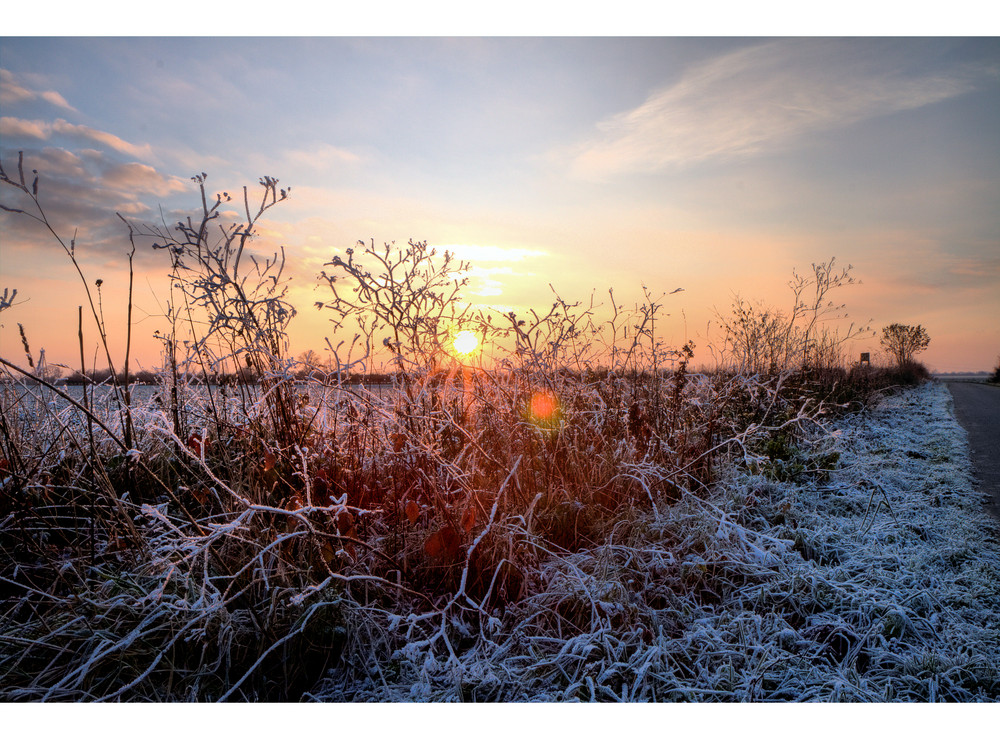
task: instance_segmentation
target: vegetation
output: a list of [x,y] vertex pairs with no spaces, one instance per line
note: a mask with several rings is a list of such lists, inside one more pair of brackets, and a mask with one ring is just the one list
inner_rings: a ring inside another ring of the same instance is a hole
[[[716,533],[751,512],[718,508],[717,493],[740,474],[778,485],[798,480],[824,481],[840,460],[819,442],[836,414],[859,409],[888,388],[921,379],[906,368],[843,367],[838,349],[856,331],[830,332],[831,293],[854,281],[831,260],[792,280],[793,308],[788,315],[738,300],[725,324],[727,341],[714,372],[691,371],[695,346],[666,347],[656,329],[663,296],[628,308],[612,300],[607,315],[554,294],[548,310],[495,316],[474,310],[460,299],[468,266],[417,241],[400,248],[363,243],[332,258],[318,281],[330,291],[317,307],[354,338],[327,347],[330,357],[289,358],[286,331],[295,311],[286,301],[283,253],[255,254],[254,232],[261,215],[289,196],[274,178],[262,178],[257,199],[244,189],[242,222],[218,227],[226,192],[210,198],[203,173],[195,177],[202,203],[195,215],[168,228],[127,223],[130,248],[143,241],[168,256],[169,296],[157,396],[142,401],[129,384],[128,360],[101,385],[81,367],[82,391],[75,395],[48,382],[25,384],[32,371],[0,358],[9,381],[0,385],[0,599],[0,696],[8,700],[298,700],[334,673],[337,695],[346,696],[367,680],[393,681],[413,653],[427,653],[454,666],[497,646],[495,635],[517,623],[530,624],[532,644],[550,639],[567,649],[595,623],[651,635],[672,625],[628,620],[634,608],[619,577],[642,571],[644,598],[712,600],[763,575],[712,555]],[[20,160],[18,178],[0,177],[27,205],[3,207],[48,225],[36,184],[27,185]],[[455,357],[448,342],[459,331],[472,331],[494,350],[490,359]],[[758,539],[740,524],[738,537],[746,554]],[[387,389],[360,385],[357,377],[377,378]]]
[[886,351],[895,361],[898,367],[902,368],[911,363],[915,354],[923,351],[928,347],[930,340],[926,330],[921,325],[911,326],[895,323],[882,328],[881,344]]

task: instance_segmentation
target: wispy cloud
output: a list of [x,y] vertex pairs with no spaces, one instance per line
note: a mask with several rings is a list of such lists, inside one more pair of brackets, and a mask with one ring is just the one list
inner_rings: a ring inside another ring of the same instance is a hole
[[34,90],[30,88],[11,71],[4,69],[0,69],[0,104],[7,105],[42,100],[60,108],[72,111],[76,111],[59,92],[51,90]]
[[[115,212],[142,220],[154,214],[153,206],[159,198],[168,198],[191,189],[191,183],[184,179],[164,175],[146,164],[116,162],[105,153],[90,149],[74,152],[52,146],[39,150],[26,150],[24,160],[25,170],[37,170],[39,174],[39,196],[57,231],[67,238],[77,232],[79,244],[89,253],[98,256],[121,255],[123,228]],[[2,212],[0,219],[4,229],[4,247],[12,250],[37,248],[40,239],[37,224],[30,220]],[[29,203],[15,193],[5,189],[3,203],[9,207],[32,209]],[[4,162],[10,172],[9,162]]]
[[48,122],[37,120],[28,120],[4,115],[0,120],[0,137],[9,138],[24,138],[40,140],[46,140],[51,134],[51,126]]
[[570,152],[572,172],[586,179],[597,179],[628,172],[648,173],[682,167],[710,159],[729,159],[776,150],[798,141],[804,134],[845,126],[868,118],[932,104],[969,91],[974,84],[968,70],[956,68],[950,72],[908,73],[882,56],[868,56],[846,41],[819,39],[769,41],[690,67],[677,82],[652,93],[642,105],[599,122],[597,135]]
[[464,244],[452,244],[448,245],[435,246],[439,252],[448,251],[456,256],[459,260],[471,262],[475,264],[517,262],[527,259],[547,256],[547,252],[538,249],[519,247],[508,247],[492,245]]
[[139,146],[126,141],[113,134],[86,126],[70,123],[62,119],[57,119],[51,126],[53,133],[70,136],[85,141],[102,145],[120,153],[142,159],[148,159],[152,157],[152,148],[147,144]]
[[295,166],[322,171],[328,171],[337,167],[356,164],[361,161],[361,157],[354,152],[328,144],[319,144],[308,149],[292,150],[285,152],[284,159]]
[[468,294],[479,302],[481,298],[494,297],[507,294],[511,285],[533,278],[534,272],[514,269],[510,263],[529,262],[548,257],[548,252],[539,249],[511,246],[502,246],[485,244],[452,244],[437,247],[439,252],[447,251],[451,253],[460,261],[470,263],[467,275],[470,279]]
[[11,138],[22,137],[46,141],[54,135],[66,136],[75,140],[98,145],[138,159],[153,159],[152,148],[147,144],[135,145],[113,134],[83,125],[71,123],[63,119],[57,119],[53,122],[38,120],[29,120],[6,116],[0,119],[0,135]]
[[147,165],[133,162],[114,166],[104,172],[102,179],[105,186],[119,192],[130,192],[138,194],[151,194],[161,198],[189,190],[188,183],[175,177],[167,177],[161,174],[152,167]]

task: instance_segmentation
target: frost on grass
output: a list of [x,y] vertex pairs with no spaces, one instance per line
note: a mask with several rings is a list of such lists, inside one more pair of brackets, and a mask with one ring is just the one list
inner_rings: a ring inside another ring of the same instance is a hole
[[875,407],[841,420],[814,441],[816,453],[841,455],[836,470],[805,483],[776,482],[733,469],[710,496],[685,495],[677,504],[621,521],[603,546],[577,553],[539,552],[543,565],[530,582],[529,596],[503,613],[488,614],[456,599],[439,611],[401,616],[365,609],[345,616],[348,634],[341,662],[307,697],[318,700],[683,701],[742,700],[815,701],[1000,701],[1000,554],[996,524],[984,510],[982,496],[974,490],[965,435],[954,419],[949,392],[941,385],[930,383],[884,399]]

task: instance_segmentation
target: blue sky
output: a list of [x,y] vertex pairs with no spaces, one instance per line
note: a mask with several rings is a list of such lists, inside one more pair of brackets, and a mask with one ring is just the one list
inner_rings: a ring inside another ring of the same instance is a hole
[[[656,293],[685,288],[668,299],[670,340],[695,339],[706,362],[714,310],[726,311],[734,293],[786,308],[789,272],[835,256],[864,282],[840,295],[853,319],[878,327],[894,322],[925,325],[933,340],[924,360],[939,371],[990,369],[1000,354],[1000,45],[997,38],[548,38],[7,38],[0,39],[0,152],[9,171],[19,149],[41,173],[45,200],[61,229],[77,236],[90,275],[105,278],[111,302],[127,244],[114,210],[141,220],[197,205],[190,174],[208,172],[210,189],[233,191],[267,173],[292,186],[293,198],[272,212],[263,233],[265,243],[286,245],[300,313],[292,331],[293,351],[322,346],[326,318],[311,311],[316,273],[334,253],[363,240],[427,240],[474,260],[470,301],[499,306],[545,305],[551,283],[568,299],[605,295],[609,285],[627,300],[646,284]],[[58,247],[4,213],[0,284],[30,300],[4,314],[0,336],[4,357],[18,349],[17,321],[59,361],[72,362],[76,307],[83,297]],[[151,250],[140,254],[142,335],[152,335],[165,268]],[[147,366],[156,365],[155,343],[139,336],[139,350]]]

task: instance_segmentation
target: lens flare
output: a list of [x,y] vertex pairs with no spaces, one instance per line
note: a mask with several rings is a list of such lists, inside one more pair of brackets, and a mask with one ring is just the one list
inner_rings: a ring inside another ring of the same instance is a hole
[[536,391],[529,399],[526,410],[526,419],[540,429],[554,430],[559,427],[562,420],[562,411],[558,398],[549,391]]
[[556,399],[550,393],[535,393],[531,399],[531,415],[541,420],[549,421],[554,417],[557,407]]
[[476,335],[470,331],[460,331],[455,336],[453,342],[453,346],[456,353],[460,355],[466,355],[471,353],[477,348],[479,341]]

